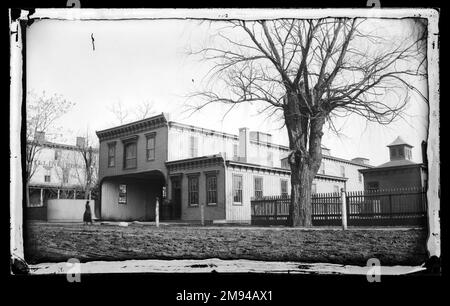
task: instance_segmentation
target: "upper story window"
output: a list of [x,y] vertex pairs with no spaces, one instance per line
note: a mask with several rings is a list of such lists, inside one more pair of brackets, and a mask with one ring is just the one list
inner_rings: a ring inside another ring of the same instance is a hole
[[339,191],[339,186],[338,185],[334,185],[333,187],[334,191],[334,193],[339,193],[340,189]]
[[113,143],[109,143],[108,146],[108,167],[115,167],[115,162],[116,148],[116,144],[115,142]]
[[69,180],[69,176],[70,170],[69,168],[63,168],[63,183],[66,184],[67,184]]
[[54,157],[54,160],[57,161],[61,159],[61,154],[62,154],[61,150],[57,149],[59,150],[55,150],[54,153],[55,153]]
[[190,157],[196,157],[198,154],[198,138],[195,136],[190,136]]
[[129,142],[124,144],[124,167],[125,169],[136,168],[137,164],[137,144],[134,140],[134,142]]
[[321,165],[319,169],[319,171],[321,174],[325,174],[325,162],[322,161]]
[[242,204],[242,197],[243,183],[243,179],[242,175],[239,175],[233,174],[232,179],[233,200],[233,203],[236,204]]
[[261,198],[263,195],[263,178],[261,177],[254,177],[254,197],[257,198]]
[[316,183],[312,183],[311,188],[311,190],[312,194],[316,194],[317,192],[317,187]]
[[197,175],[195,176],[189,176],[188,179],[188,204],[191,206],[197,206],[199,203],[199,176]]
[[150,161],[155,159],[155,139],[156,133],[146,134],[146,155],[147,161]]
[[214,174],[208,174],[206,177],[206,188],[207,204],[209,205],[213,205],[217,204],[217,176]]
[[345,177],[345,166],[341,165],[340,168],[341,176],[344,177]]
[[281,179],[280,184],[281,182],[281,194],[283,197],[287,197],[288,195],[288,181],[284,179]]
[[358,179],[361,184],[363,180],[363,176],[362,173],[358,172]]
[[267,162],[268,166],[273,166],[273,152],[269,151],[267,155]]
[[233,144],[233,160],[238,160],[238,144]]

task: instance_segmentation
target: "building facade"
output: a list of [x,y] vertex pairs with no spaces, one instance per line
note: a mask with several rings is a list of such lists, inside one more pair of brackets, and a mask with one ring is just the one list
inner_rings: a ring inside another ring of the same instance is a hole
[[370,169],[362,169],[358,171],[364,175],[364,190],[381,190],[407,188],[422,188],[427,186],[427,167],[425,163],[416,163],[412,161],[412,146],[406,142],[399,136],[390,144],[386,146],[389,148],[390,161]]
[[[200,205],[204,206],[204,219],[220,222],[250,222],[251,217],[250,206],[251,198],[272,195],[290,195],[290,171],[286,161],[289,151],[288,147],[274,144],[270,134],[239,128],[239,134],[235,135],[170,121],[168,114],[163,114],[128,124],[96,132],[100,142],[99,153],[99,177],[101,197],[101,218],[107,220],[154,220],[157,197],[160,204],[160,215],[162,219],[193,221],[200,219]],[[365,158],[347,160],[331,156],[328,148],[323,148],[324,157],[321,168],[314,181],[313,192],[337,192],[342,188],[350,190],[360,190],[364,187],[363,177],[357,170],[370,168]]]
[[[26,206],[26,219],[33,220],[46,220],[47,216],[47,203],[48,199],[74,199],[84,197],[82,193],[85,187],[86,179],[85,163],[79,149],[84,148],[85,140],[83,137],[77,137],[75,145],[57,143],[46,140],[44,133],[39,133],[39,139],[33,145],[37,145],[36,154],[33,163],[33,173],[28,184],[29,197]],[[93,181],[95,182],[97,178],[98,168],[98,149],[93,148],[93,161],[92,165]]]

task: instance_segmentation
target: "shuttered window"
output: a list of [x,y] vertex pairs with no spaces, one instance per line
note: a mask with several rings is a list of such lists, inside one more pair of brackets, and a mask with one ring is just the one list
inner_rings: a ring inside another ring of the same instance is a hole
[[108,167],[114,167],[115,165],[115,159],[116,145],[115,143],[112,143],[108,144]]
[[288,195],[288,181],[283,179],[281,179],[281,194],[283,197],[287,197]]
[[131,168],[135,168],[137,165],[137,147],[136,142],[129,142],[131,143],[126,143],[124,147],[124,167],[127,169]]

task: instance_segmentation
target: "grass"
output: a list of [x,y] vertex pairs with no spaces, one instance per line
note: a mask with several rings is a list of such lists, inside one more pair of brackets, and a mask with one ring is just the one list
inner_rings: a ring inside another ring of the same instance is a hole
[[386,230],[366,229],[351,229],[347,231],[332,229],[317,230],[243,227],[162,226],[158,228],[147,225],[134,225],[127,227],[104,225],[29,223],[26,228],[25,237],[25,256],[28,263],[33,264],[44,262],[61,262],[74,257],[83,262],[97,260],[158,259],[202,259],[209,258],[232,259],[244,259],[272,261],[326,262],[331,263],[365,265],[369,258],[378,258],[383,265],[421,265],[426,259],[426,231],[418,229],[390,229]]

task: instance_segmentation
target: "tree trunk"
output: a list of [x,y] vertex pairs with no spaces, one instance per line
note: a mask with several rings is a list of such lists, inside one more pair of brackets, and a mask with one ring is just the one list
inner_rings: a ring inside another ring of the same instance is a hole
[[311,175],[311,171],[308,165],[303,164],[296,168],[295,166],[291,166],[292,175],[291,176],[291,200],[289,218],[289,225],[295,227],[299,226],[306,227],[312,227],[312,221],[311,190],[312,182]]

